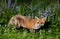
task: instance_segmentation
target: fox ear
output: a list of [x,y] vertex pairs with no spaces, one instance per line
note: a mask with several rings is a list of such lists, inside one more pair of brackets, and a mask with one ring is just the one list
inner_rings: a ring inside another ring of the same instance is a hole
[[48,17],[43,17],[42,19],[46,21],[46,18]]
[[39,19],[36,15],[35,18],[35,19]]

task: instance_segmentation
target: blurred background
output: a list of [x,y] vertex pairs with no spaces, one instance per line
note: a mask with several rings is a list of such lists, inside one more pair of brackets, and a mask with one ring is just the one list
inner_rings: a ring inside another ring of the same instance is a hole
[[[0,0],[0,39],[60,39],[60,0]],[[36,16],[38,17],[47,16],[47,19],[44,27],[42,27],[38,32],[37,30],[34,34],[34,32],[32,33],[28,32],[28,30],[24,28],[19,30],[8,29],[7,26],[8,20],[13,16],[17,14],[20,14],[28,17],[33,18]]]

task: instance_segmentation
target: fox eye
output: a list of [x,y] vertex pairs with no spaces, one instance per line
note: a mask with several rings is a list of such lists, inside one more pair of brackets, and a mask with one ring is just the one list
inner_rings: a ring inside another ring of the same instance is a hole
[[43,24],[43,22],[40,23]]
[[38,21],[37,23],[39,23]]

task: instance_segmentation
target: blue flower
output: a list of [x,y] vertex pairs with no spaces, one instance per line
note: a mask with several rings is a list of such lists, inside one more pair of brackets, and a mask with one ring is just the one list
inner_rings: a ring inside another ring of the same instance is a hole
[[14,3],[10,2],[10,8],[13,8],[13,4]]

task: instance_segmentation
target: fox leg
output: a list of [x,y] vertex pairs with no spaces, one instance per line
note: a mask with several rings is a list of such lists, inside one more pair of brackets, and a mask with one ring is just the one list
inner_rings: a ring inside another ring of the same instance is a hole
[[34,29],[30,29],[30,32],[35,32],[35,30]]
[[17,24],[16,28],[19,29],[21,25],[22,24],[18,23]]

